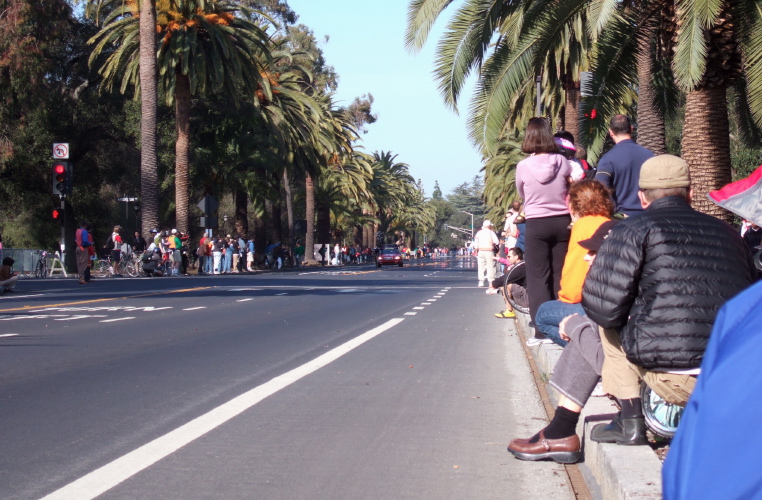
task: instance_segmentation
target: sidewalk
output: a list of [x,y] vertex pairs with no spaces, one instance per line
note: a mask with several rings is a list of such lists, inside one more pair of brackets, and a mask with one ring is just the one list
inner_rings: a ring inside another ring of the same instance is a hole
[[[614,444],[602,444],[592,441],[589,436],[593,426],[601,422],[608,422],[617,411],[613,403],[606,397],[592,397],[583,410],[577,432],[583,442],[584,462],[580,464],[581,468],[587,468],[585,476],[594,478],[604,500],[635,499],[661,499],[661,462],[650,446],[621,446]],[[555,344],[541,344],[530,348],[543,380],[548,381],[563,349]],[[515,324],[523,339],[533,336],[533,330],[528,325],[530,316],[518,313]],[[548,392],[555,405],[557,394],[553,389]],[[591,491],[596,488],[590,484]]]

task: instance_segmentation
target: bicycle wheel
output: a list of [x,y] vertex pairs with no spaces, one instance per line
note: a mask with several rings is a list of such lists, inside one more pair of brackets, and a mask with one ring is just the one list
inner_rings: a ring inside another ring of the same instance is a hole
[[664,438],[670,439],[674,437],[683,414],[684,408],[667,402],[657,394],[645,383],[641,381],[641,396],[644,418],[646,426],[656,434]]
[[518,304],[510,292],[509,288],[510,284],[506,282],[503,287],[503,292],[508,301],[514,310],[514,311],[519,312],[525,314],[529,314],[529,308]]
[[96,261],[91,269],[91,273],[96,276],[101,277],[109,277],[112,273],[112,269],[110,263],[106,260],[101,259]]
[[135,277],[139,276],[140,272],[137,268],[135,262],[131,261],[130,261],[123,265],[123,269],[124,273],[130,277]]

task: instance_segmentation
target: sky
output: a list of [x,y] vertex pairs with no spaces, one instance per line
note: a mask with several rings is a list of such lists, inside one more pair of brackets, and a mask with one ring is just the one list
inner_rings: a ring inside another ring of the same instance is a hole
[[[408,164],[413,178],[422,180],[426,196],[431,197],[436,180],[445,196],[455,187],[481,174],[481,156],[468,139],[466,125],[468,108],[474,81],[464,90],[459,105],[460,115],[445,106],[432,75],[435,48],[446,23],[452,14],[453,6],[446,10],[432,31],[424,48],[416,54],[409,53],[404,45],[408,0],[288,0],[288,4],[299,16],[298,22],[312,29],[329,65],[333,66],[339,77],[339,86],[335,97],[339,106],[347,106],[358,96],[369,93],[374,96],[373,111],[379,117],[376,122],[366,127],[368,131],[361,139],[365,152],[390,151],[397,156],[396,161]],[[326,35],[330,37],[328,42],[323,42]]]

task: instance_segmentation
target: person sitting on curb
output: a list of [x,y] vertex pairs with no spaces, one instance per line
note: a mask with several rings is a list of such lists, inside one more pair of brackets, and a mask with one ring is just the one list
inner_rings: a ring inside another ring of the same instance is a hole
[[590,238],[601,225],[612,218],[614,205],[606,188],[600,182],[593,180],[582,180],[572,184],[569,190],[568,205],[573,222],[569,244],[562,271],[558,300],[547,301],[540,305],[535,316],[536,327],[547,338],[541,339],[534,337],[527,340],[527,346],[553,342],[563,347],[567,344],[559,335],[558,326],[562,319],[575,313],[584,314],[581,304],[583,284],[589,268],[583,260],[587,250],[579,245],[578,241]]
[[492,258],[508,266],[505,273],[491,282],[486,294],[492,294],[503,293],[503,297],[506,306],[505,310],[495,314],[496,317],[507,319],[516,317],[515,313],[509,299],[503,291],[505,283],[508,283],[507,291],[515,302],[523,306],[528,307],[528,301],[526,291],[526,269],[521,249],[515,247],[508,250],[508,259],[504,259],[499,257]]
[[[513,439],[508,447],[508,451],[521,460],[533,461],[550,459],[560,463],[575,463],[582,458],[581,443],[576,431],[582,409],[592,394],[600,378],[604,357],[598,326],[586,316],[575,313],[561,320],[559,327],[559,335],[568,343],[555,366],[549,385],[556,389],[560,394],[555,414],[550,424],[528,439]],[[589,239],[577,242],[581,247],[587,250],[584,260],[586,265],[591,266],[598,250],[617,221],[608,221],[603,223]]]
[[647,443],[639,389],[641,380],[669,403],[684,406],[693,390],[716,314],[725,302],[756,281],[756,271],[751,254],[736,230],[723,221],[692,209],[689,168],[685,161],[673,155],[661,155],[646,160],[641,167],[638,196],[644,211],[619,223],[601,247],[584,283],[582,305],[588,316],[602,328],[601,339],[605,357],[602,369],[603,390],[619,399],[621,410],[611,423],[597,425],[590,436],[596,442],[632,445]]
[[12,267],[15,262],[14,258],[8,257],[2,258],[2,265],[0,265],[0,288],[2,288],[2,293],[13,293],[19,276],[19,272],[12,272]]

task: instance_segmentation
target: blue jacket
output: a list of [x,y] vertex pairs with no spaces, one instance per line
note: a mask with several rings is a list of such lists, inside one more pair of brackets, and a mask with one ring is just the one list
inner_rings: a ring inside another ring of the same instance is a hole
[[595,179],[603,183],[607,188],[611,189],[616,211],[631,215],[642,211],[642,207],[638,197],[640,168],[645,161],[654,156],[651,151],[637,144],[632,139],[626,139],[617,144],[599,160]]
[[762,434],[758,431],[762,416],[762,402],[758,399],[762,391],[762,371],[759,366],[762,355],[762,342],[759,335],[762,322],[762,283],[757,283],[728,302],[719,312],[707,347],[695,389],[688,403],[663,467],[663,496],[664,500],[689,499],[747,499],[762,498],[762,475],[760,471],[760,450],[762,446]]

